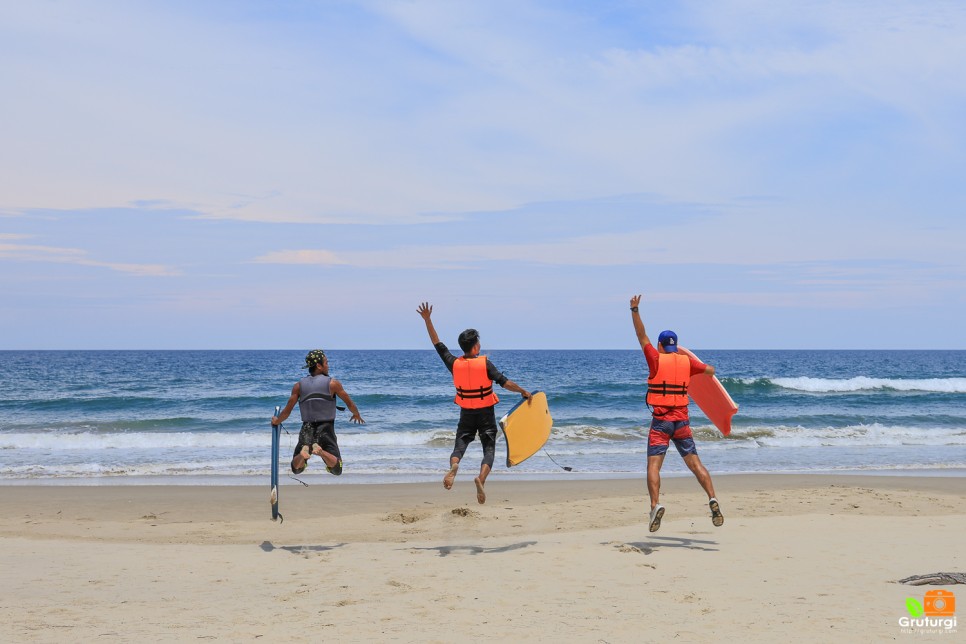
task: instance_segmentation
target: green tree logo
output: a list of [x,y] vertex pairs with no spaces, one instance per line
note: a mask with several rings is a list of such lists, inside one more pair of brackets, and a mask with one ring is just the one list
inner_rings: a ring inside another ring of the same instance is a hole
[[925,611],[922,604],[915,598],[910,597],[905,600],[907,610],[912,618],[918,618],[923,616]]

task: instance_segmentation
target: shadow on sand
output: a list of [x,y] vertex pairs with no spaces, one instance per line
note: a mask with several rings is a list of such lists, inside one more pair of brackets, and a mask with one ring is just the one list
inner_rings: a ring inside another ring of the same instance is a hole
[[437,551],[440,557],[448,556],[451,554],[467,554],[472,555],[501,553],[528,547],[536,544],[536,541],[528,541],[500,547],[487,548],[479,546],[442,546],[426,548],[408,548],[408,550]]
[[718,551],[718,548],[708,546],[717,546],[717,542],[713,541],[691,539],[679,537],[673,537],[653,536],[650,541],[630,542],[605,542],[600,545],[615,546],[622,552],[634,552],[650,556],[656,550],[662,548],[681,548],[714,552]]
[[309,545],[287,546],[276,546],[268,541],[264,541],[259,547],[265,552],[271,552],[275,550],[283,550],[295,554],[304,554],[312,552],[324,552],[340,548],[347,544],[341,543],[333,545]]
[[660,548],[681,548],[704,551],[717,552],[718,550],[716,541],[693,539],[678,537],[652,536],[654,537],[649,537],[649,541],[635,542],[628,542],[627,545],[635,547],[648,554]]

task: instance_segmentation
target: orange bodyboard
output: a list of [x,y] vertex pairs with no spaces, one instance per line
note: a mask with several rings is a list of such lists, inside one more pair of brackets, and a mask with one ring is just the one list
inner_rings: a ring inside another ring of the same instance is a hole
[[[702,374],[692,376],[688,389],[688,393],[691,398],[714,425],[725,436],[730,435],[732,417],[737,413],[738,407],[716,377]],[[693,358],[700,360],[693,352],[679,346],[679,351]]]

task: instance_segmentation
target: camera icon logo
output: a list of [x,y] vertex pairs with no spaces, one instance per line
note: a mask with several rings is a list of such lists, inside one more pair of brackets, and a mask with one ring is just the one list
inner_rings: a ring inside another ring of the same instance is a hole
[[952,617],[955,613],[955,595],[951,591],[945,590],[932,590],[926,592],[924,596],[923,605],[924,612],[926,616],[935,617]]

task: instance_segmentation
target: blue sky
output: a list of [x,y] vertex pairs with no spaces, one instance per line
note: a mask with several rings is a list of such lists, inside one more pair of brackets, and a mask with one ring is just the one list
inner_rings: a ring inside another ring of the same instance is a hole
[[564,2],[382,2],[17,2],[0,0],[0,349],[92,348],[428,348],[416,305],[428,299],[444,342],[473,325],[491,348],[635,348],[627,306],[631,294],[644,293],[643,318],[652,335],[671,327],[694,348],[857,348],[966,349],[966,74],[966,6],[959,2],[876,1]]

